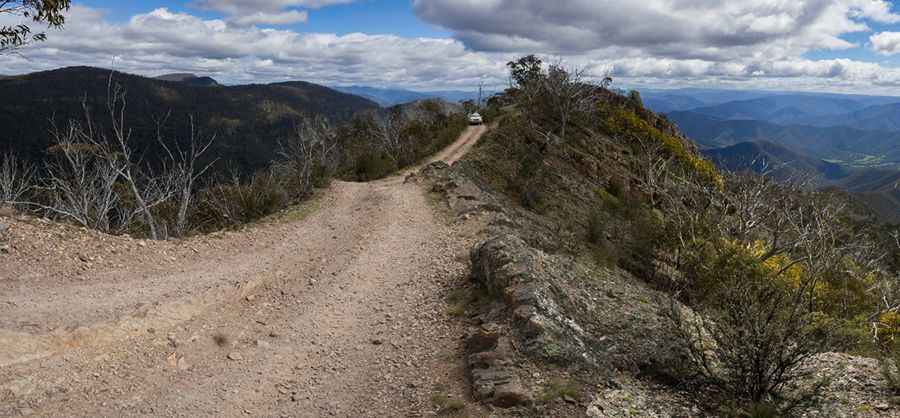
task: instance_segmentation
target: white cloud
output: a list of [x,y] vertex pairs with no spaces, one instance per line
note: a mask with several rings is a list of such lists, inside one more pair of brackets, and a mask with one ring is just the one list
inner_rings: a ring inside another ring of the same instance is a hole
[[226,12],[235,14],[248,11],[265,11],[269,12],[282,10],[288,8],[300,7],[307,8],[320,8],[334,5],[351,3],[355,0],[196,0],[191,3],[201,8]]
[[390,35],[299,33],[293,31],[234,25],[219,19],[204,19],[185,13],[177,13],[164,8],[134,16],[123,24],[109,24],[100,11],[77,6],[72,9],[64,32],[51,32],[46,42],[34,45],[0,61],[0,74],[21,73],[73,65],[108,67],[114,56],[118,56],[116,68],[123,71],[152,75],[168,72],[193,72],[212,75],[221,81],[231,83],[303,80],[326,84],[361,84],[394,85],[419,88],[436,87],[473,87],[482,75],[487,74],[500,81],[504,75],[504,59],[468,51],[458,40],[432,38],[406,38]]
[[276,25],[285,25],[297,23],[306,22],[309,14],[305,11],[289,10],[289,11],[274,13],[258,12],[233,18],[233,22],[240,25],[257,25],[261,24]]
[[751,56],[769,59],[800,56],[803,52],[815,49],[846,49],[855,46],[842,38],[844,34],[868,30],[865,20],[889,23],[900,21],[900,15],[891,13],[889,2],[882,0],[750,0],[732,1],[710,0],[570,0],[563,5],[543,0],[413,0],[414,11],[423,19],[452,30],[456,37],[475,50],[516,52],[537,51],[566,55],[581,54],[612,47],[628,48],[647,56],[725,61]]
[[872,47],[876,52],[886,55],[892,55],[900,53],[900,32],[882,32],[871,36],[869,39]]
[[[464,38],[417,38],[356,33],[341,35],[322,33],[300,33],[290,30],[258,27],[250,20],[237,24],[231,16],[221,19],[207,19],[162,8],[134,16],[125,22],[111,24],[99,10],[74,5],[64,31],[51,31],[47,42],[37,44],[0,60],[0,74],[16,74],[73,65],[108,67],[115,56],[116,69],[150,76],[170,72],[191,72],[212,76],[225,83],[239,83],[302,80],[331,85],[359,84],[426,89],[473,89],[483,79],[493,88],[505,86],[507,80],[505,63],[524,52],[540,52],[547,61],[562,59],[566,65],[587,67],[596,78],[610,73],[620,83],[661,86],[684,85],[868,92],[900,94],[900,69],[849,59],[812,60],[801,58],[801,41],[776,38],[758,45],[746,40],[727,39],[706,43],[682,33],[689,46],[665,42],[628,45],[612,42],[591,45],[589,49],[566,48],[565,54],[547,46],[554,39],[522,34],[488,34],[493,45],[504,46],[497,51],[476,51],[467,47]],[[801,33],[808,29],[788,29],[796,19],[772,14],[770,18],[747,23],[761,33]],[[884,9],[848,9],[845,3],[839,8],[851,24],[844,26],[853,30],[865,25],[858,16],[887,21],[895,18]],[[477,8],[505,4],[508,0],[455,0],[465,7]],[[872,36],[873,49],[892,50],[885,34]],[[304,6],[324,6],[326,2],[306,1]],[[570,0],[576,5],[594,4],[587,0]],[[11,23],[10,17],[0,16],[0,24]],[[415,7],[438,1],[418,0]],[[574,40],[578,28],[568,28]],[[698,5],[708,0],[690,0]],[[698,23],[708,19],[698,15]],[[707,33],[724,30],[712,28]],[[743,55],[732,52],[736,47]]]
[[335,5],[351,3],[355,0],[195,0],[190,4],[197,8],[222,12],[229,16],[229,21],[243,25],[255,25],[259,24],[272,25],[287,25],[306,21],[308,12],[297,8],[314,9]]

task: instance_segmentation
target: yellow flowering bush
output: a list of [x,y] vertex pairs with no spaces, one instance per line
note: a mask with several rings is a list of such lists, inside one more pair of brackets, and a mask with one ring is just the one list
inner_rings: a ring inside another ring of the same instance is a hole
[[888,311],[883,313],[879,316],[878,327],[878,340],[883,343],[889,343],[897,340],[900,335],[900,312],[894,311]]
[[605,127],[610,134],[628,134],[644,138],[648,138],[661,144],[664,149],[680,163],[693,171],[706,181],[715,185],[720,189],[724,187],[724,179],[712,163],[687,149],[683,141],[673,136],[666,134],[639,117],[635,112],[616,106],[612,106],[604,110],[607,115],[605,121]]

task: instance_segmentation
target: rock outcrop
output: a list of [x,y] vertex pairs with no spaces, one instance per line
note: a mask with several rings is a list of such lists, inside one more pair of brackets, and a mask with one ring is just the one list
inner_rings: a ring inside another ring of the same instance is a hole
[[593,364],[595,361],[583,339],[584,331],[574,319],[567,317],[557,302],[552,286],[557,280],[553,276],[555,271],[545,267],[546,255],[531,248],[521,239],[511,234],[503,234],[491,238],[477,245],[471,252],[472,278],[491,294],[501,298],[513,315],[514,326],[528,354],[563,364],[575,361],[582,361]]
[[485,402],[501,408],[507,408],[519,406],[530,406],[533,402],[533,396],[525,387],[513,368],[515,362],[514,351],[510,340],[501,334],[496,327],[484,326],[467,338],[467,365],[473,389],[473,397],[477,400]]

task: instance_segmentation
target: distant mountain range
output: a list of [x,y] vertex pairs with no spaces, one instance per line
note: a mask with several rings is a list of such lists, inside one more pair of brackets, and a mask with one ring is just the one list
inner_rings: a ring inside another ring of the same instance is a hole
[[662,112],[699,146],[704,154],[722,168],[734,171],[751,170],[755,171],[774,170],[771,174],[777,178],[788,178],[803,175],[817,176],[821,186],[835,186],[852,193],[886,220],[900,223],[900,97],[849,95],[821,93],[758,92],[681,89],[641,91],[645,105],[655,111]]
[[[458,102],[466,100],[477,100],[478,96],[478,91],[427,91],[425,92],[397,89],[378,88],[365,86],[347,86],[343,87],[332,87],[336,90],[346,93],[364,97],[377,103],[383,106],[391,106],[421,100],[433,98],[438,98],[450,102]],[[489,92],[483,92],[483,98],[486,99],[493,93]]]
[[836,126],[845,126],[863,130],[883,131],[894,132],[900,132],[900,103],[893,103],[881,105],[869,106],[849,113],[841,114],[823,118],[815,118],[799,121],[810,125],[827,127]]
[[666,115],[688,136],[697,142],[701,148],[717,148],[750,141],[767,141],[781,145],[814,158],[843,162],[850,165],[887,167],[900,164],[900,132],[882,132],[841,126],[829,127],[820,127],[797,125],[781,125],[765,121],[746,119],[724,119],[689,111],[687,112],[672,112]]
[[[876,106],[900,102],[900,97],[886,96],[847,95],[843,94],[823,93],[733,90],[699,89],[688,88],[664,90],[654,89],[640,89],[645,106],[659,113],[668,113],[674,111],[695,111],[700,108],[724,105],[722,111],[711,109],[713,116],[723,116],[724,109],[741,107],[757,115],[772,112],[770,106],[773,101],[778,103],[779,108],[794,107],[805,113],[817,114],[848,113],[870,106]],[[849,107],[842,109],[833,107],[843,102]],[[749,109],[755,105],[759,109]],[[828,112],[828,108],[835,109]]]
[[186,73],[175,73],[171,74],[168,74],[155,77],[155,79],[166,81],[180,82],[189,85],[201,87],[208,87],[217,86],[220,84],[214,79],[207,76],[198,76],[194,74]]
[[743,98],[721,102],[717,100],[728,97],[725,93],[716,96],[708,93],[696,97],[680,93],[653,91],[648,95],[642,93],[646,107],[660,113],[670,113],[687,111],[726,120],[757,120],[782,125],[796,125],[826,127],[849,127],[862,130],[885,131],[895,132],[900,130],[900,97],[796,93],[772,93],[764,96],[759,93],[735,93],[734,96]]
[[692,109],[690,111],[722,119],[741,119],[758,120],[782,124],[792,124],[803,120],[826,116],[838,115],[862,109],[866,105],[858,101],[845,98],[820,97],[804,95],[779,95],[748,100],[734,101],[716,105]]

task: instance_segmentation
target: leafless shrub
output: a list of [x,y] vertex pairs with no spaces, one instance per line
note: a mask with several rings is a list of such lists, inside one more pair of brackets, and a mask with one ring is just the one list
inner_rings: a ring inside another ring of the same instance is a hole
[[[900,275],[890,279],[877,284],[879,308],[869,319],[872,327],[872,335],[880,350],[879,361],[881,372],[889,390],[896,395],[900,395]],[[893,237],[896,251],[900,251],[900,233],[894,232]]]
[[596,85],[588,78],[586,69],[580,68],[565,69],[561,63],[550,64],[545,72],[542,60],[532,55],[508,63],[512,82],[515,81],[515,89],[519,98],[519,105],[528,112],[531,127],[543,137],[547,143],[565,142],[567,135],[567,131],[574,118],[579,115],[590,115],[599,98],[599,91],[609,85],[612,80],[605,76],[600,85]]
[[816,382],[803,388],[798,385],[811,375],[804,363],[816,354],[833,348],[839,325],[836,319],[853,317],[869,307],[860,303],[856,291],[876,272],[879,257],[871,239],[846,221],[846,201],[830,194],[810,191],[803,183],[781,184],[768,177],[751,174],[729,174],[723,187],[717,187],[687,174],[675,171],[661,176],[652,175],[663,162],[649,158],[644,165],[648,186],[659,198],[668,220],[669,236],[675,237],[667,253],[678,269],[681,282],[672,284],[680,300],[690,303],[700,315],[687,321],[675,309],[671,315],[696,370],[728,398],[751,405],[766,404],[785,415],[817,397],[823,382]]
[[17,205],[34,186],[35,171],[34,166],[19,159],[15,153],[7,153],[2,155],[2,159],[0,159],[0,206],[7,205]]
[[118,232],[128,221],[129,216],[113,216],[121,202],[115,187],[125,163],[105,144],[96,140],[93,127],[90,123],[83,125],[75,121],[70,121],[66,127],[61,129],[54,124],[51,133],[55,144],[50,150],[54,156],[47,164],[43,188],[47,193],[49,200],[47,204],[28,202],[43,209],[47,212],[73,221],[85,227],[105,232]]
[[131,143],[132,132],[126,121],[126,91],[114,82],[111,74],[108,85],[105,115],[109,121],[108,129],[97,126],[85,99],[82,103],[84,122],[71,120],[61,129],[54,122],[51,131],[54,144],[50,149],[52,158],[48,161],[42,187],[44,200],[23,202],[41,209],[47,213],[68,219],[86,227],[109,233],[120,233],[144,227],[151,239],[166,239],[170,235],[169,226],[158,213],[158,208],[177,198],[177,211],[171,233],[178,236],[184,235],[190,227],[188,220],[198,179],[208,171],[212,163],[202,166],[198,162],[216,138],[202,139],[195,129],[192,118],[190,137],[186,147],[175,141],[171,143],[161,136],[162,128],[168,116],[157,123],[157,141],[165,152],[165,156],[155,164],[146,163],[134,150]]
[[637,171],[641,178],[638,188],[648,197],[650,206],[656,208],[660,203],[660,197],[666,195],[669,187],[671,186],[673,169],[672,164],[673,158],[664,151],[663,144],[660,142],[641,137],[633,137],[634,142],[639,145],[640,151],[634,157],[636,164]]

